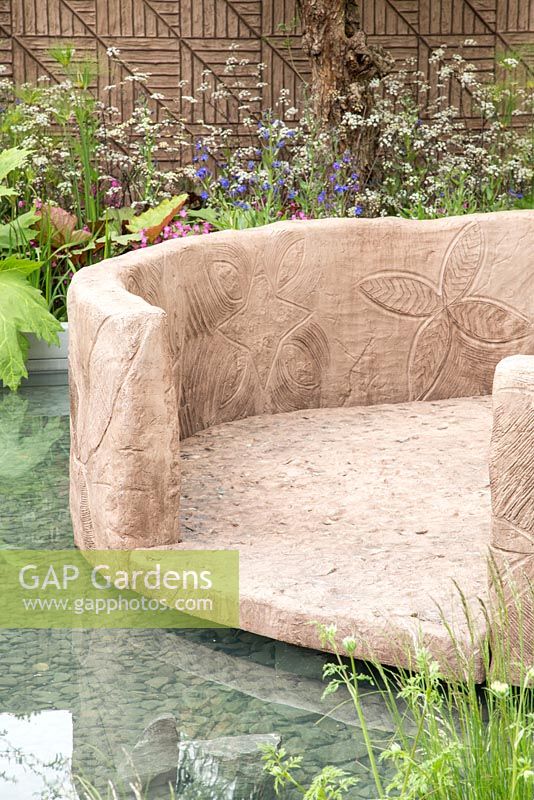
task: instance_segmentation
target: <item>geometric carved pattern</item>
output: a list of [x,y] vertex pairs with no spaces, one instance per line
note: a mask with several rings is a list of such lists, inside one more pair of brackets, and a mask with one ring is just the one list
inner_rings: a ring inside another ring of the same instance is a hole
[[[250,88],[260,99],[251,105],[254,113],[273,106],[282,87],[289,89],[290,97],[298,101],[302,82],[309,77],[309,63],[301,48],[296,0],[112,0],[0,0],[0,61],[17,82],[33,81],[43,74],[54,80],[60,79],[60,71],[48,52],[52,45],[73,44],[80,56],[99,62],[101,69],[94,92],[102,93],[105,86],[114,84],[137,71],[151,73],[146,89],[133,81],[122,93],[101,95],[128,115],[138,91],[165,97],[148,101],[157,113],[166,112],[184,119],[191,134],[199,133],[198,119],[234,128],[237,135],[237,96],[230,96],[224,106],[214,107],[206,94],[194,105],[180,99],[179,81],[187,80],[186,95],[203,81],[202,72],[209,69],[212,89],[228,81],[223,69],[231,43],[239,41],[239,57],[250,60],[250,65],[237,68],[243,88]],[[360,0],[361,21],[370,41],[388,47],[399,64],[411,56],[432,85],[437,78],[428,62],[429,51],[444,43],[455,52],[467,37],[478,42],[466,52],[481,76],[494,77],[496,53],[532,44],[534,29],[533,0],[421,0]],[[452,83],[449,89],[450,101],[460,104],[466,117],[472,115],[468,90]],[[263,61],[267,67],[267,86],[256,89],[255,65]],[[522,72],[532,74],[534,53],[521,52]],[[118,48],[121,54],[112,66],[106,57],[108,47]]]
[[477,222],[470,222],[458,233],[445,256],[441,272],[440,285],[437,289],[427,280],[409,273],[387,271],[376,273],[360,282],[360,290],[371,300],[387,311],[410,317],[420,317],[424,320],[416,332],[410,352],[408,381],[411,400],[427,399],[435,386],[449,354],[453,332],[455,328],[465,337],[489,344],[514,342],[527,336],[532,328],[531,322],[522,314],[501,302],[468,294],[469,289],[483,267],[486,255],[481,227]]

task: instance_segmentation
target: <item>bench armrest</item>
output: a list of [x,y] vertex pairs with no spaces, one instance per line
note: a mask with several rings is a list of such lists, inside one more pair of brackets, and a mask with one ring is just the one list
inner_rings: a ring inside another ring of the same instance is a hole
[[521,670],[534,665],[534,414],[534,356],[511,356],[500,362],[495,373],[493,392],[493,427],[490,458],[490,473],[492,504],[492,523],[490,553],[490,585],[492,590],[493,606],[492,635],[501,635],[514,676],[519,678]]
[[178,516],[180,493],[179,466],[179,428],[176,395],[171,377],[172,368],[165,312],[127,291],[115,272],[113,261],[78,272],[69,290],[69,379],[71,399],[71,477],[70,504],[76,545],[82,549],[128,549],[168,545],[179,541]]

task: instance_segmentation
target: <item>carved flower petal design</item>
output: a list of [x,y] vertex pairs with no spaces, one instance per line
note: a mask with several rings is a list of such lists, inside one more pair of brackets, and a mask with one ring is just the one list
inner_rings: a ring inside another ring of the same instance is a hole
[[467,290],[476,276],[481,266],[483,253],[483,238],[480,226],[476,221],[469,224],[460,231],[453,241],[444,261],[442,284],[442,292],[448,305],[460,298]]
[[490,343],[503,343],[522,338],[528,334],[531,327],[529,320],[522,315],[493,300],[474,298],[467,298],[448,306],[448,312],[458,327],[466,334],[476,339]]
[[371,300],[389,311],[413,317],[426,317],[439,311],[442,307],[442,301],[431,283],[409,273],[397,272],[386,272],[382,273],[374,273],[373,277],[365,279],[359,283],[361,291]]
[[411,400],[425,399],[432,388],[448,355],[451,338],[451,325],[446,311],[442,311],[422,324],[415,336],[412,346],[409,361],[409,384],[410,396]]

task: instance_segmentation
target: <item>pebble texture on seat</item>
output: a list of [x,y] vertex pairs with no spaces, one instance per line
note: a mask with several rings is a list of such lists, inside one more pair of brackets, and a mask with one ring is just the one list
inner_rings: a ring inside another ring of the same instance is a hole
[[[491,520],[488,461],[492,414],[490,398],[464,398],[452,400],[352,408],[310,410],[254,417],[209,428],[183,442],[181,454],[183,465],[181,514],[182,546],[194,548],[240,548],[241,623],[246,629],[303,645],[316,646],[316,630],[306,623],[311,619],[327,624],[335,620],[341,636],[357,633],[363,638],[359,651],[387,663],[406,663],[407,649],[420,636],[442,662],[454,662],[452,643],[441,618],[455,624],[455,633],[465,652],[475,656],[478,675],[483,675],[482,655],[475,653],[486,630],[478,599],[487,600],[486,558]],[[459,585],[474,614],[479,636],[472,642],[454,581]]]

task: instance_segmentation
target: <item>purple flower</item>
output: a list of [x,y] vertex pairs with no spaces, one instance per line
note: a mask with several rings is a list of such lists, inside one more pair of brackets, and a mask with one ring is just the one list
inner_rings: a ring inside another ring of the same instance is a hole
[[288,193],[288,199],[291,200],[295,199],[296,195],[297,197],[297,192],[294,190],[290,190]]
[[219,182],[220,186],[224,189],[226,189],[229,187],[230,183],[230,181],[225,177],[221,177],[219,180]]
[[282,149],[285,145],[286,143],[284,139],[283,139],[279,141],[276,146],[278,149]]
[[247,166],[249,170],[253,170],[255,167],[255,163],[253,160],[249,160]]
[[209,192],[205,190],[203,190],[200,195],[203,200],[207,200],[209,197]]
[[286,136],[289,138],[293,138],[295,136],[296,132],[293,130],[289,130],[286,132]]
[[342,194],[347,191],[347,187],[346,185],[336,184],[334,187],[334,191],[339,194]]
[[205,167],[200,167],[196,172],[196,177],[202,180],[202,179],[206,178],[210,174],[208,169]]
[[275,168],[279,168],[281,166],[281,162],[279,160],[275,160],[274,162],[273,160],[272,166]]
[[320,192],[317,198],[319,204],[323,204],[325,201],[326,197],[326,193],[324,190]]
[[338,161],[334,162],[332,166],[335,171],[338,171],[341,167],[341,165]]
[[355,208],[354,211],[354,215],[359,217],[360,216],[363,214],[363,210],[364,210],[362,206],[358,204]]
[[509,189],[508,192],[511,196],[517,199],[522,199],[524,195],[523,194],[522,192],[516,192],[515,190]]
[[262,185],[262,189],[264,190],[268,190],[272,188],[270,183],[268,181],[264,181],[264,182]]
[[201,157],[200,155],[200,160],[204,162],[208,161],[209,157],[210,156],[206,153],[202,153]]
[[197,150],[198,151],[202,149],[202,143],[199,139],[195,144],[195,150]]

